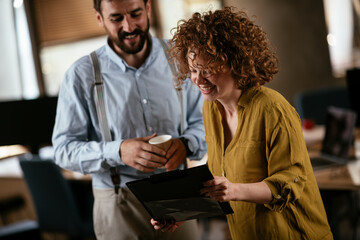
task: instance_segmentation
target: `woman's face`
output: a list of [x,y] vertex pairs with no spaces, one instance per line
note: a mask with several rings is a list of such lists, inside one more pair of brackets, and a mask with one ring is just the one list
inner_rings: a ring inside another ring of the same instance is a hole
[[214,74],[209,73],[205,70],[204,72],[203,68],[209,68],[209,66],[206,66],[206,60],[201,56],[196,57],[195,62],[193,59],[193,54],[189,53],[188,56],[188,61],[190,73],[190,77],[193,83],[197,85],[201,92],[205,100],[209,101],[213,101],[217,100],[223,102],[233,97],[235,93],[239,91],[236,86],[235,82],[231,75],[229,68],[226,66],[223,72],[221,72]]

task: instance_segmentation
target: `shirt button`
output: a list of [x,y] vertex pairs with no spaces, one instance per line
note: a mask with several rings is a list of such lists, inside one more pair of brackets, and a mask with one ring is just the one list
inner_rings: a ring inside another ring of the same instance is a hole
[[153,129],[150,125],[148,128],[148,131],[152,131]]
[[145,99],[144,99],[141,101],[145,104],[147,104],[147,100]]
[[277,199],[281,199],[281,195],[277,195],[276,197]]
[[295,184],[296,183],[298,182],[298,178],[296,177],[294,180]]
[[136,77],[139,77],[140,75],[140,73],[138,71],[136,74]]

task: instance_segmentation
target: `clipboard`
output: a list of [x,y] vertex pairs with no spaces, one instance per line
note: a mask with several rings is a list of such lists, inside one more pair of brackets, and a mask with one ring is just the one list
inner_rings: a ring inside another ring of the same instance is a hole
[[213,179],[213,177],[206,164],[203,165],[182,170],[175,170],[168,172],[153,175],[147,178],[126,183],[128,187],[141,203],[148,212],[152,218],[158,221],[173,221],[178,222],[193,219],[212,217],[216,216],[230,214],[234,212],[228,202],[219,202],[208,197],[200,196],[200,190],[203,186],[203,182]]

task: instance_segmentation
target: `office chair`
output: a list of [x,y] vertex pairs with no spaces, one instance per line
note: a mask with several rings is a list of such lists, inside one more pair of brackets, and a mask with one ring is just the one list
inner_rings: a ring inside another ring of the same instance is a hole
[[331,87],[326,87],[317,89],[309,90],[302,91],[296,94],[294,101],[295,107],[301,119],[309,119],[313,120],[317,124],[321,125],[325,124],[327,107],[332,106],[348,109],[350,108],[348,93],[346,86],[335,86]]
[[[38,223],[40,231],[48,233],[57,233],[64,234],[72,238],[81,239],[95,239],[92,217],[92,206],[84,210],[87,212],[81,212],[82,208],[78,205],[82,203],[77,203],[74,192],[72,191],[69,183],[63,176],[58,166],[53,161],[47,160],[40,160],[35,158],[35,159],[28,160],[20,159],[20,165],[23,171],[24,177],[30,191],[35,207],[38,219]],[[83,204],[87,204],[85,201]]]

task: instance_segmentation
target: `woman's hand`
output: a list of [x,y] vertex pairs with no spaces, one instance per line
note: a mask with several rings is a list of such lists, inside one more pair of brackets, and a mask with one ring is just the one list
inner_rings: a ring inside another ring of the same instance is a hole
[[207,196],[213,199],[221,202],[225,202],[233,200],[236,200],[236,184],[235,184],[231,182],[225,177],[221,177],[215,176],[214,179],[204,182],[204,188],[201,189],[200,192],[202,195]]
[[163,232],[168,232],[166,231],[173,232],[185,222],[182,222],[167,221],[160,223],[160,222],[153,219],[151,219],[151,224],[153,225],[155,230],[161,230]]
[[233,183],[229,181],[226,177],[221,177],[215,176],[214,179],[204,182],[204,187],[200,191],[201,195],[207,196],[213,199],[221,202],[234,201],[243,201],[250,202],[258,204],[265,204],[269,203],[272,199],[272,194],[269,187],[265,182],[247,183]]

